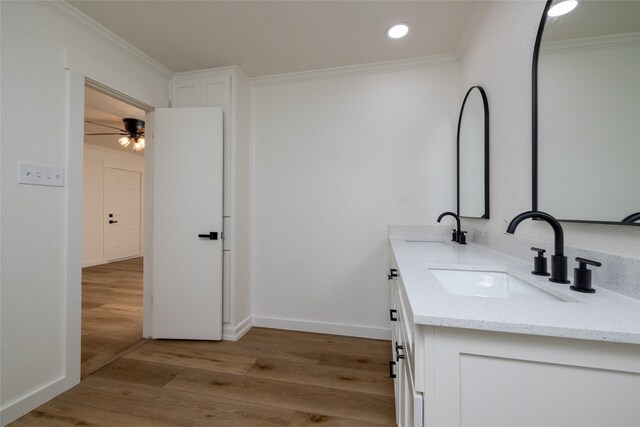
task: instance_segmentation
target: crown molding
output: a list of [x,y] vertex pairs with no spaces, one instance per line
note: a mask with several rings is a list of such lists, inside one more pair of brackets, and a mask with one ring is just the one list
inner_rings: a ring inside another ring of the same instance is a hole
[[373,74],[398,71],[405,71],[425,68],[430,67],[450,65],[455,64],[456,60],[453,54],[442,54],[415,58],[372,63],[348,66],[335,67],[315,70],[281,74],[250,78],[249,79],[252,86],[257,86],[277,83],[327,79],[339,77],[346,77],[367,74]]
[[43,7],[55,13],[69,22],[81,28],[107,45],[115,49],[127,57],[135,61],[151,71],[170,80],[174,75],[173,71],[156,61],[128,42],[115,34],[88,16],[64,1],[58,0],[37,0],[37,3]]
[[233,65],[232,66],[228,66],[211,68],[178,72],[174,73],[174,78],[187,79],[191,78],[194,79],[208,77],[212,75],[226,75],[236,73],[241,71],[237,66]]
[[629,33],[576,39],[557,41],[545,42],[540,49],[540,55],[550,55],[574,52],[594,50],[612,49],[630,47],[640,45],[640,33]]

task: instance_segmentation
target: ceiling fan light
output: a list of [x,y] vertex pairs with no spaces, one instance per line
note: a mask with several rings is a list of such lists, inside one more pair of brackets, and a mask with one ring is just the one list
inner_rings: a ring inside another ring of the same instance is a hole
[[[144,148],[144,139],[141,138],[135,141],[133,145],[133,150],[136,152],[142,151]],[[142,141],[140,140],[142,139]]]
[[145,148],[145,142],[146,142],[144,137],[140,137],[136,140],[143,149]]
[[127,136],[122,136],[118,141],[120,145],[126,148],[127,147],[128,147],[131,142],[131,138],[130,138]]

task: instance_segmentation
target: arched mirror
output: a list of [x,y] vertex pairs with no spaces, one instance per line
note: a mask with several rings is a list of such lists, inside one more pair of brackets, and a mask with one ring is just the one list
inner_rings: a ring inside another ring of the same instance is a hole
[[[640,220],[640,1],[586,1],[572,2],[549,0],[546,5],[537,36],[533,61],[533,209],[545,211],[566,221],[638,225]],[[554,8],[561,3],[566,12],[560,15]]]
[[480,218],[489,219],[489,114],[488,103],[485,91],[479,86],[473,86],[467,92],[462,105],[458,122],[457,139],[457,212],[460,217]]

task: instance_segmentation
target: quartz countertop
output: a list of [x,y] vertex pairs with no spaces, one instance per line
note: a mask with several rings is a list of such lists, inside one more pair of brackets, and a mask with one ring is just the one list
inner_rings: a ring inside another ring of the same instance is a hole
[[[640,344],[640,301],[598,287],[598,283],[592,283],[597,293],[587,294],[571,291],[568,285],[549,282],[546,277],[531,275],[533,260],[529,263],[473,244],[461,245],[452,242],[411,240],[404,237],[391,237],[389,239],[410,306],[413,321],[417,324],[580,339]],[[428,268],[472,269],[505,271],[565,300],[567,302],[522,300],[453,295],[448,293]],[[569,276],[573,271],[573,263],[569,262]]]

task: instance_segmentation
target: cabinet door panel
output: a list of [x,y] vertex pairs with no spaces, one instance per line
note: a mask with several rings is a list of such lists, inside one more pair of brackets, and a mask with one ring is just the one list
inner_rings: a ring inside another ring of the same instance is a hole
[[482,426],[509,425],[527,427],[535,427],[541,425],[609,426],[640,425],[640,410],[626,398],[621,397],[637,395],[640,390],[640,375],[628,373],[529,361],[460,354],[460,376],[461,426]]
[[196,80],[184,80],[182,81],[175,81],[172,83],[173,87],[172,94],[172,107],[176,108],[194,108],[203,106],[201,99],[202,86],[200,82]]
[[212,76],[203,80],[202,94],[203,93],[202,107],[220,107],[223,111],[223,137],[224,147],[223,151],[224,159],[224,216],[231,216],[230,204],[231,190],[231,167],[233,159],[231,147],[231,143],[232,137],[231,133],[233,130],[231,119],[231,77],[228,75]]

